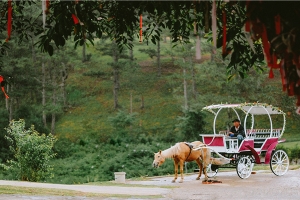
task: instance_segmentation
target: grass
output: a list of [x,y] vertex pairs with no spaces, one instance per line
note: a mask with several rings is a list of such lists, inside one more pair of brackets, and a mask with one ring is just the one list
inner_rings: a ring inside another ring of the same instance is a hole
[[159,195],[136,195],[106,194],[92,193],[86,192],[82,192],[70,190],[51,189],[43,188],[36,188],[26,187],[6,186],[0,186],[0,198],[2,194],[3,195],[18,194],[32,196],[64,196],[91,197],[106,198],[111,197],[128,199],[129,198],[148,199],[152,199],[163,198],[163,196]]
[[293,148],[297,146],[300,146],[300,141],[296,141],[292,142],[286,142],[280,143],[280,147],[281,146],[288,148]]
[[[149,185],[135,184],[128,184],[116,183],[112,181],[107,181],[103,182],[94,182],[86,183],[86,185],[90,185],[105,186],[112,186],[129,187],[134,187],[151,188],[168,188],[172,189],[174,188],[178,188],[178,186],[166,185],[158,185],[160,186],[153,185]],[[150,180],[154,177],[149,177],[147,178],[133,178],[129,180],[140,181]]]
[[93,193],[89,193],[81,192],[70,190],[50,189],[44,188],[43,189],[39,188],[27,187],[7,186],[0,186],[0,194],[14,194],[33,195],[53,196],[77,196],[96,197],[106,197],[107,195]]

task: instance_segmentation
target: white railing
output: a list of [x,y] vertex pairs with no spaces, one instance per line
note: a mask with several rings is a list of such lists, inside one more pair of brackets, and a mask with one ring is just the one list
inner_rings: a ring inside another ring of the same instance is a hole
[[246,133],[248,138],[263,138],[276,137],[280,137],[281,135],[281,130],[283,129],[272,129],[272,135],[271,133],[271,129],[247,129],[247,133]]

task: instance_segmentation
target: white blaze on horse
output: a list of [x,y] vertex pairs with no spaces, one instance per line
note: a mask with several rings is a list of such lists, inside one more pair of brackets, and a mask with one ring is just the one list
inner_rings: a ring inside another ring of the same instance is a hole
[[[172,158],[174,161],[175,172],[175,176],[172,182],[175,182],[177,178],[178,174],[178,162],[180,165],[180,170],[181,178],[180,183],[184,182],[183,181],[183,168],[184,162],[196,161],[199,167],[199,174],[197,178],[195,179],[199,180],[203,171],[205,175],[205,180],[208,180],[208,178],[206,170],[207,165],[209,164],[211,159],[210,158],[211,153],[209,148],[205,148],[206,147],[206,145],[199,141],[195,141],[191,143],[189,143],[181,142],[176,144],[168,149],[161,151],[160,151],[154,155],[153,167],[158,167],[164,163],[166,158]],[[200,148],[201,149],[194,152],[193,148]],[[201,148],[199,147],[205,147]]]

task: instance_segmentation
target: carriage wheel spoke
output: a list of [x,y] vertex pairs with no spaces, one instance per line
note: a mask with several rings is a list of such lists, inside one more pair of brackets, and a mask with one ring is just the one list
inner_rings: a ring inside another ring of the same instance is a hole
[[270,167],[273,173],[278,176],[284,175],[287,171],[289,166],[289,162],[288,155],[282,150],[278,150],[273,153],[271,158]]

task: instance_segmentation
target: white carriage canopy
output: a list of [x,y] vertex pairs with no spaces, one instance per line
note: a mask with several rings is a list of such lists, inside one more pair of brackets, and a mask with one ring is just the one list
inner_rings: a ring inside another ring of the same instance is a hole
[[219,113],[223,108],[229,108],[233,110],[236,114],[239,120],[241,120],[236,110],[241,110],[246,114],[244,122],[245,133],[246,131],[246,123],[248,115],[252,117],[251,118],[252,123],[250,131],[252,132],[254,124],[254,115],[268,115],[270,122],[270,130],[271,134],[269,135],[272,135],[273,129],[272,119],[271,115],[283,115],[283,128],[282,126],[280,137],[283,133],[284,132],[286,123],[285,114],[280,108],[264,103],[242,103],[238,104],[219,104],[207,106],[203,108],[203,110],[208,111],[214,114],[215,116],[213,127],[214,131],[214,134],[216,134],[216,120]]
[[217,114],[217,111],[223,108],[234,108],[239,109],[245,112],[245,113],[249,112],[249,114],[258,115],[274,114],[286,114],[277,107],[274,107],[271,105],[260,103],[243,103],[241,104],[219,104],[207,106],[202,109],[205,110],[210,111],[212,112],[216,114]]

